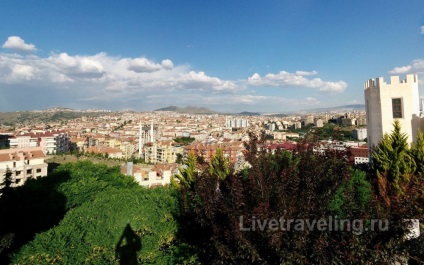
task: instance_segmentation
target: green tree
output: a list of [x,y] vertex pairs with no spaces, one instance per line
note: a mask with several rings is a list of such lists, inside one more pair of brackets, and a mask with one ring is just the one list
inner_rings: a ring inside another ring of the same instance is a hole
[[5,250],[9,248],[12,244],[14,239],[14,234],[12,233],[7,233],[9,234],[1,235],[0,236],[0,254]]
[[216,176],[217,180],[217,184],[216,189],[219,190],[220,186],[220,182],[226,179],[226,178],[230,173],[230,164],[227,158],[224,156],[222,148],[218,148],[209,165],[209,166],[208,170],[210,175],[212,175]]
[[404,189],[402,187],[409,183],[411,175],[415,172],[416,166],[415,162],[409,151],[408,147],[407,136],[401,132],[401,127],[399,121],[395,120],[394,125],[394,129],[390,135],[385,134],[383,138],[378,145],[373,148],[372,153],[372,158],[373,166],[381,183],[386,180],[390,183],[392,183],[396,190],[396,193],[400,194],[404,193]]
[[361,214],[366,213],[369,207],[369,203],[372,195],[372,191],[371,184],[366,180],[366,176],[365,172],[359,170],[355,170],[351,169],[351,178],[345,183],[340,186],[336,191],[333,199],[330,203],[329,208],[332,213],[341,218],[345,218],[352,214]]
[[416,143],[412,143],[410,151],[410,153],[415,162],[416,166],[416,172],[420,174],[424,174],[424,136],[423,132],[420,131],[417,136],[417,140]]
[[173,139],[174,141],[183,145],[188,145],[192,143],[195,139],[196,138],[188,137],[178,137]]
[[[0,206],[2,209],[2,214],[3,215],[1,216],[6,216],[8,211],[11,193],[12,193],[13,189],[11,186],[13,182],[12,179],[12,172],[11,172],[8,167],[5,173],[3,181],[0,185],[1,189],[0,190],[0,199],[1,201]],[[3,220],[4,222],[4,217],[3,218],[3,219],[0,223],[0,254],[5,250],[11,247],[12,244],[14,240],[14,233],[3,233],[6,231],[9,231],[10,227],[2,227],[2,222]]]
[[3,182],[1,183],[0,184],[1,187],[0,194],[3,198],[8,197],[12,191],[13,188],[12,187],[13,182],[12,177],[12,173],[8,167],[5,172]]
[[183,163],[183,155],[179,153],[176,154],[177,159],[176,157],[176,163],[181,164]]
[[194,183],[197,176],[197,158],[195,154],[191,152],[190,152],[187,157],[187,161],[185,164],[185,168],[181,167],[179,169],[179,173],[174,176],[171,180],[173,186],[177,187],[179,189],[183,189],[188,190],[192,188],[193,183]]

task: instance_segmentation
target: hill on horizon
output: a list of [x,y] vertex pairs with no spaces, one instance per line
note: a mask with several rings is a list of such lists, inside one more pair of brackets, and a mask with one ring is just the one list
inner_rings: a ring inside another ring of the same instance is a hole
[[215,111],[205,107],[190,106],[182,107],[172,105],[167,107],[157,109],[153,111],[172,111],[181,113],[196,114],[217,114],[220,112]]
[[349,105],[345,105],[333,107],[327,107],[311,109],[304,110],[292,112],[293,113],[311,113],[333,111],[350,111],[361,110],[365,110],[365,105],[363,104],[351,104]]

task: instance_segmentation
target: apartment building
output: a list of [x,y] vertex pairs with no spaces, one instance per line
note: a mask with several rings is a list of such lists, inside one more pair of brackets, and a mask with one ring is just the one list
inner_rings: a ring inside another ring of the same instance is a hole
[[159,142],[148,143],[144,147],[145,161],[148,163],[175,163],[177,159],[177,154],[183,154],[183,149],[180,145],[173,141],[163,141]]
[[11,171],[12,177],[12,187],[20,186],[24,184],[26,180],[33,178],[37,178],[47,176],[47,169],[48,165],[44,160],[46,156],[45,155],[40,147],[32,147],[28,148],[18,148],[12,149],[0,150],[0,183],[3,183],[7,170]]
[[232,142],[210,143],[196,143],[194,142],[190,145],[183,147],[184,151],[183,155],[186,157],[188,153],[192,152],[198,156],[203,158],[205,161],[209,162],[216,153],[217,149],[221,148],[225,157],[227,157],[230,163],[234,164],[237,160],[243,157],[243,153],[244,147],[243,142],[239,141]]
[[317,118],[319,119],[315,119],[314,121],[314,125],[317,127],[323,127],[324,126],[323,121],[324,120]]
[[366,146],[360,146],[358,147],[354,147],[350,148],[351,156],[352,154],[351,160],[355,161],[354,162],[354,164],[358,164],[367,163],[369,162],[369,158],[368,147]]
[[9,144],[10,148],[22,148],[41,147],[42,151],[46,154],[50,154],[63,153],[69,151],[70,145],[70,137],[68,132],[64,131],[53,131],[37,132],[33,132],[15,135],[9,139]]
[[359,129],[354,129],[353,132],[353,138],[360,141],[365,140],[363,139],[367,138],[367,129],[365,128],[357,128]]
[[117,148],[103,147],[89,147],[84,150],[87,153],[91,153],[99,155],[106,156],[109,158],[123,159],[123,154],[122,150]]
[[153,166],[149,166],[135,165],[131,162],[128,162],[126,166],[121,167],[121,173],[128,175],[133,177],[136,182],[141,186],[148,188],[159,186],[165,186],[170,184],[172,175],[178,174],[178,165],[174,164],[158,164]]

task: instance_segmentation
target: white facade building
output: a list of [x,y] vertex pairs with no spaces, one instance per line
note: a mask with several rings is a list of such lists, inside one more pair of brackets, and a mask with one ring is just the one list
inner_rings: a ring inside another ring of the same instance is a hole
[[417,75],[406,75],[406,79],[400,81],[399,76],[390,76],[390,83],[386,83],[382,78],[371,79],[365,82],[364,86],[367,120],[367,126],[368,142],[370,147],[377,145],[385,133],[390,134],[393,130],[394,119],[400,122],[402,132],[407,135],[409,143],[416,140],[417,134],[420,127],[421,118],[420,117],[420,107],[418,87],[418,79]]
[[314,121],[316,127],[323,127],[323,120],[321,119],[315,119],[315,123]]
[[294,125],[294,129],[301,129],[302,125],[302,123],[300,122],[295,122]]
[[356,140],[362,141],[363,140],[366,138],[367,138],[367,129],[365,128],[360,128],[358,129],[354,129],[353,132],[353,138]]
[[230,119],[226,118],[226,128],[244,128],[249,126],[249,124],[248,120],[244,119]]
[[40,177],[47,176],[47,163],[44,163],[45,155],[40,147],[36,147],[34,148],[20,148],[12,149],[0,150],[0,183],[3,183],[5,175],[8,169],[11,173],[12,183],[12,187],[20,186],[24,184],[27,179],[36,178]]
[[46,131],[41,133],[37,132],[33,132],[24,134],[16,135],[13,137],[9,138],[9,144],[10,148],[20,148],[41,147],[42,151],[46,154],[66,153],[69,149],[70,145],[70,137],[68,132],[64,131]]

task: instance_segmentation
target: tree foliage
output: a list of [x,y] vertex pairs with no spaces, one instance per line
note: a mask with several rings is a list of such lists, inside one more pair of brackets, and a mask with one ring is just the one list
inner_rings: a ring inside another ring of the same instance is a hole
[[[403,241],[406,230],[401,218],[419,217],[418,213],[423,209],[423,204],[416,200],[412,203],[405,204],[401,209],[393,208],[395,204],[387,205],[379,194],[375,182],[373,173],[367,176],[364,172],[352,169],[346,161],[344,152],[330,151],[320,153],[314,152],[314,142],[299,143],[295,151],[277,150],[275,154],[267,153],[262,138],[251,135],[245,156],[251,167],[240,172],[212,170],[224,166],[223,160],[212,160],[207,170],[202,171],[195,180],[191,192],[182,191],[181,207],[184,212],[181,223],[186,224],[193,233],[185,235],[188,242],[193,245],[199,246],[201,263],[210,264],[361,264],[365,263],[380,264],[393,263],[398,257],[405,257],[405,253],[414,254],[418,260],[423,258],[409,246],[424,246],[419,240]],[[280,218],[287,220],[322,220],[329,217],[360,221],[363,228],[354,233],[351,225],[341,225],[343,231],[308,229],[301,227],[269,229],[266,222]],[[390,220],[390,226],[387,230],[374,228],[371,219]],[[406,194],[417,194],[416,186],[405,186]],[[217,179],[219,179],[219,192],[215,191]],[[221,179],[216,172],[226,172]],[[397,142],[400,138],[393,137]]]
[[188,137],[178,137],[173,139],[174,141],[183,145],[188,145],[192,143],[195,139],[196,138]]
[[10,196],[10,195],[13,191],[12,184],[13,184],[12,173],[9,168],[7,168],[5,174],[4,172],[4,177],[2,183],[0,183],[0,197],[4,197],[3,198]]
[[416,166],[416,173],[418,173],[422,175],[424,174],[424,136],[423,132],[419,131],[417,137],[417,141],[411,144],[411,146],[410,153],[415,162]]
[[218,148],[215,155],[212,158],[208,168],[209,174],[216,177],[217,178],[217,182],[216,189],[219,190],[220,184],[220,182],[224,181],[230,173],[230,164],[228,158],[225,157],[221,148]]
[[389,135],[385,134],[383,138],[380,142],[372,151],[372,156],[373,164],[377,172],[382,173],[387,173],[387,178],[391,181],[397,181],[401,176],[409,174],[415,172],[416,167],[415,162],[411,156],[409,152],[407,137],[405,133],[401,133],[401,129],[399,121],[395,120],[394,124],[394,128],[393,132]]
[[372,194],[372,188],[370,182],[366,180],[366,176],[365,172],[358,170],[352,169],[351,174],[351,178],[347,180],[347,182],[342,184],[336,191],[333,198],[330,203],[329,206],[330,211],[336,216],[342,218],[346,218],[352,215],[360,216],[365,215],[369,212],[369,204],[371,200]]
[[[176,218],[179,214],[178,200],[179,196],[175,189],[166,187],[149,190],[139,186],[132,178],[121,174],[119,167],[108,167],[102,164],[94,164],[88,161],[78,161],[80,162],[63,164],[47,177],[29,181],[23,186],[15,189],[5,217],[0,219],[0,228],[7,228],[7,233],[14,232],[17,238],[13,251],[23,247],[12,255],[12,264],[118,264],[123,255],[120,251],[127,243],[119,239],[129,233],[126,228],[130,225],[135,236],[139,239],[141,247],[132,252],[138,263],[149,264],[197,264],[194,248],[180,241],[178,237],[179,225]],[[4,264],[9,263],[4,258]]]
[[185,167],[180,167],[179,169],[179,173],[172,178],[172,184],[176,187],[180,189],[190,190],[197,176],[197,158],[195,154],[191,152],[187,155],[187,160],[185,164]]
[[404,196],[407,191],[407,188],[410,183],[412,175],[416,170],[416,163],[408,148],[407,135],[401,132],[401,127],[399,121],[395,120],[394,125],[394,129],[390,135],[386,134],[377,146],[373,147],[372,152],[372,156],[373,166],[375,170],[380,188],[381,194],[385,197],[386,203],[390,204],[390,197]]
[[125,232],[127,224],[130,224],[141,243],[140,250],[136,255],[139,264],[175,264],[184,259],[174,256],[174,252],[178,251],[178,247],[175,243],[178,224],[173,216],[177,207],[177,201],[170,190],[162,188],[150,190],[134,189],[118,189],[111,191],[99,193],[93,201],[87,201],[77,208],[69,212],[57,226],[44,233],[37,235],[33,241],[22,249],[13,259],[14,264],[82,264],[118,264],[118,256],[116,252],[121,235]]

